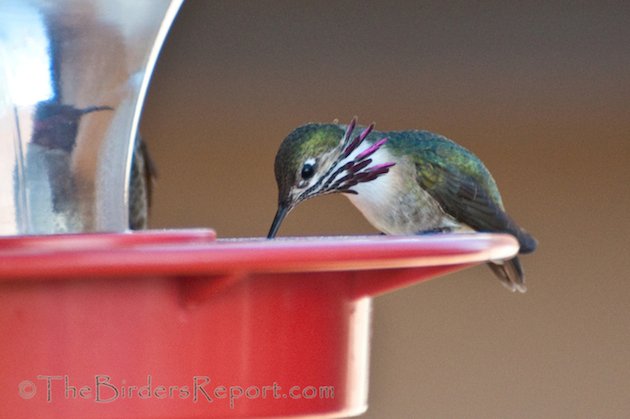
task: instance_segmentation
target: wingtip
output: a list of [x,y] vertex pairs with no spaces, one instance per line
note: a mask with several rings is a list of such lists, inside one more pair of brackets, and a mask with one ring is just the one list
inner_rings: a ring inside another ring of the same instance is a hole
[[538,246],[538,242],[532,235],[525,231],[521,229],[521,237],[519,237],[520,251],[519,253],[524,253],[522,254],[530,253],[534,252]]

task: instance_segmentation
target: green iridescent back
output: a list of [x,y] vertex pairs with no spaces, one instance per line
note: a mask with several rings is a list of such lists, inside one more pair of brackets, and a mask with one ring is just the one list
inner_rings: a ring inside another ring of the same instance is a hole
[[445,181],[442,177],[447,175],[444,171],[435,170],[436,167],[448,168],[450,172],[448,175],[459,176],[465,176],[475,181],[486,193],[496,205],[503,209],[503,203],[496,183],[489,171],[478,157],[465,148],[445,137],[428,131],[415,130],[409,131],[372,132],[366,140],[370,143],[384,137],[388,137],[387,150],[398,158],[412,158],[425,183],[430,183],[428,187],[433,187]]

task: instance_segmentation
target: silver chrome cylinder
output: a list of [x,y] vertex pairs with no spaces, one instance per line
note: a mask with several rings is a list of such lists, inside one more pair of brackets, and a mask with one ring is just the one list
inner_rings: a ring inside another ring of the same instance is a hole
[[0,235],[72,233],[99,231],[125,231],[128,226],[128,188],[132,153],[142,106],[150,77],[164,38],[183,0],[0,0]]

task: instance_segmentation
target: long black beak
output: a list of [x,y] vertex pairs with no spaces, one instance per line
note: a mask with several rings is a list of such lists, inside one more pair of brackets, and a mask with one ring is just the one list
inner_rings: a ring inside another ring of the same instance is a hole
[[84,114],[100,111],[107,110],[112,111],[115,109],[109,106],[92,106],[82,109],[80,109],[81,115],[86,115]]
[[275,237],[278,230],[283,220],[289,211],[289,207],[283,206],[279,206],[275,216],[269,232],[267,238],[270,239]]

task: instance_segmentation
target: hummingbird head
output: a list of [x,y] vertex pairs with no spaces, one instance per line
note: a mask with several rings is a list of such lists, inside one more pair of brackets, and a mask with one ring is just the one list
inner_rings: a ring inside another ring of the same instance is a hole
[[114,108],[107,106],[91,106],[86,108],[80,109],[70,105],[61,104],[50,101],[44,101],[38,103],[34,117],[34,128],[31,142],[50,149],[62,150],[69,153],[74,149],[77,137],[80,120],[85,114],[106,110],[114,110]]
[[388,139],[383,138],[371,144],[361,147],[373,128],[372,124],[353,137],[356,124],[356,117],[345,129],[335,124],[307,124],[296,129],[283,140],[275,159],[275,175],[278,187],[278,209],[267,238],[274,238],[285,216],[302,201],[320,195],[338,192],[356,194],[352,187],[359,183],[371,181],[388,172],[395,163],[373,164],[371,157]]

